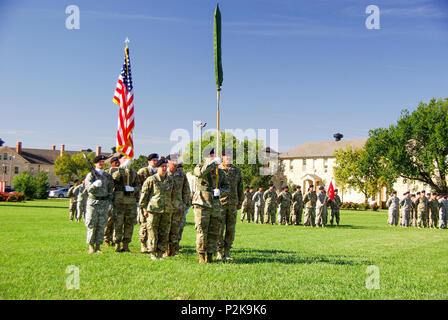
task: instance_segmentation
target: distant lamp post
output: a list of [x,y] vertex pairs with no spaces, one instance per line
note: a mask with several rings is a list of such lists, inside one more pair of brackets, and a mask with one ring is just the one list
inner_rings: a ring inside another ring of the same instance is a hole
[[199,154],[198,163],[201,163],[202,157],[202,130],[206,125],[207,124],[206,122],[198,121],[194,121],[194,125],[196,125],[199,129],[199,152],[198,150]]

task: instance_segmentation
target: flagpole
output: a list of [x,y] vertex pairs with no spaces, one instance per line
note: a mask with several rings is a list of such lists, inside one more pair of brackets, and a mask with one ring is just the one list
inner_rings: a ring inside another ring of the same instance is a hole
[[[220,91],[218,88],[217,93],[217,130],[216,147],[216,151],[215,151],[219,157],[219,148],[220,140],[219,136],[220,128]],[[216,189],[218,189],[219,177],[218,166],[216,169]]]

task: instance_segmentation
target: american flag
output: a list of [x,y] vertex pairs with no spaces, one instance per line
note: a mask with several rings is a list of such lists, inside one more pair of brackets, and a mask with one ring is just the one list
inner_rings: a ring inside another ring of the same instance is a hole
[[134,128],[134,98],[132,90],[133,90],[130,61],[129,56],[129,47],[126,45],[125,52],[125,61],[120,75],[118,81],[113,99],[113,102],[119,106],[118,126],[116,144],[116,151],[132,159],[134,155],[132,132]]

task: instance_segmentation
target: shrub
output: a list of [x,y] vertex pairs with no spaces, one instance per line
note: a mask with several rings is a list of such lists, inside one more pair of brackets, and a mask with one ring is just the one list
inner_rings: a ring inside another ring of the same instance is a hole
[[25,200],[26,199],[26,195],[22,193],[15,192],[13,193],[0,193],[0,202],[21,202]]
[[376,211],[378,211],[380,207],[378,206],[380,205],[374,204],[370,206],[371,210]]

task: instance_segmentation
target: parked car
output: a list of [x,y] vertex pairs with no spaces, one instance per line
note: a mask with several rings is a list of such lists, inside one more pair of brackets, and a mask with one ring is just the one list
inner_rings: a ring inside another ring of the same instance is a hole
[[67,196],[68,191],[70,187],[64,187],[55,190],[51,190],[49,193],[49,197],[52,198],[66,198]]

